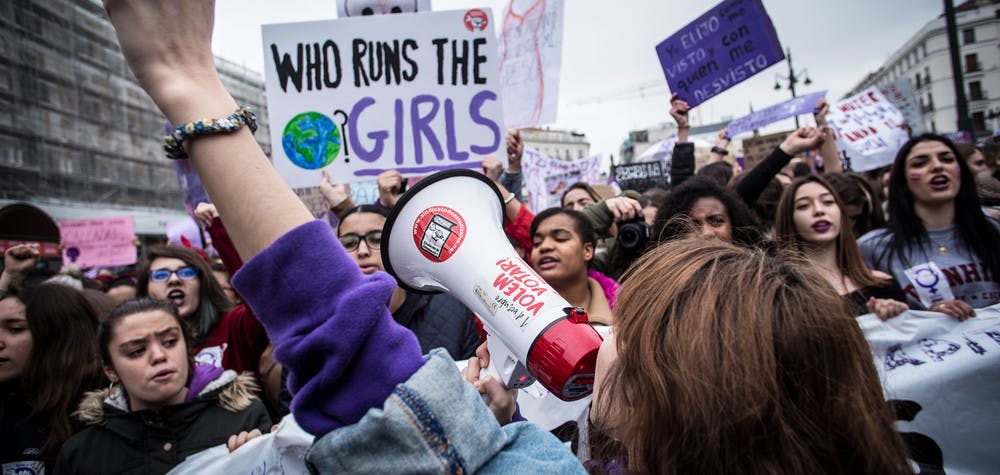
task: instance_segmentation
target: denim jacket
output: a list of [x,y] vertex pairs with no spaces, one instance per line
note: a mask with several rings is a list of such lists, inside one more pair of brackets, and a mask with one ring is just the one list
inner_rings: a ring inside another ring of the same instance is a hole
[[444,350],[437,349],[430,352],[424,365],[405,382],[396,386],[381,409],[373,408],[356,424],[334,430],[317,439],[307,454],[307,462],[314,473],[470,473],[494,474],[557,473],[587,473],[574,455],[551,434],[530,423],[517,422],[501,427],[474,387],[463,380],[454,363]]

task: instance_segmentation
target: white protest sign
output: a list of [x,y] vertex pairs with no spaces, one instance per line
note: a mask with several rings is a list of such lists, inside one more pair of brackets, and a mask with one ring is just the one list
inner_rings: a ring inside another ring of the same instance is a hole
[[431,10],[431,0],[337,0],[337,10],[339,18],[391,14],[423,12]]
[[504,121],[509,129],[514,129],[547,124],[556,122],[563,28],[563,0],[510,0],[504,14],[499,42],[500,74],[503,91]]
[[530,147],[525,147],[522,159],[522,165],[525,182],[525,188],[529,195],[530,207],[535,213],[554,206],[559,206],[562,195],[568,187],[577,182],[596,183],[600,176],[600,166],[603,156],[600,154],[570,162],[554,159]]
[[910,128],[913,135],[918,135],[927,132],[920,103],[916,99],[914,90],[909,78],[901,77],[880,90],[881,93],[900,110],[904,117],[905,122]]
[[992,473],[1000,466],[1000,457],[996,437],[1000,428],[1000,399],[996,396],[1000,388],[1000,304],[976,310],[976,316],[961,322],[943,314],[923,311],[909,311],[883,322],[871,314],[859,317],[858,321],[870,345],[887,399],[893,401],[897,411],[897,427],[909,445],[919,447],[922,453],[915,460],[926,465],[943,464],[944,471],[950,475]]
[[851,170],[861,172],[891,164],[900,146],[908,140],[908,135],[902,127],[905,121],[901,112],[875,87],[871,87],[854,96],[833,104],[828,115],[828,123],[836,129],[838,148],[845,153]]
[[672,156],[673,150],[677,142],[677,136],[673,135],[654,144],[644,151],[634,162],[665,161],[668,169]]
[[281,420],[277,430],[250,440],[233,452],[229,452],[225,444],[206,449],[189,456],[180,464],[170,470],[169,475],[243,473],[259,475],[306,475],[310,473],[305,462],[306,453],[316,437],[304,431],[290,413]]
[[320,182],[320,170],[327,169],[334,183],[370,180],[386,169],[397,169],[406,176],[421,176],[441,170],[457,168],[479,168],[485,155],[506,156],[498,151],[505,145],[496,44],[489,10],[471,10],[373,16],[313,22],[266,25],[262,27],[267,102],[273,146],[272,162],[292,188],[308,187]]

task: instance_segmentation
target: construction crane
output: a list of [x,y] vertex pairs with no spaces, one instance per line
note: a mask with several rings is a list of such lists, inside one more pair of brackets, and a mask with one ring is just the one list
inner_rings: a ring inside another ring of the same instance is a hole
[[603,93],[568,103],[566,107],[576,107],[586,105],[624,101],[653,96],[669,96],[669,90],[664,80],[660,77],[659,79],[646,81],[629,86],[620,90]]

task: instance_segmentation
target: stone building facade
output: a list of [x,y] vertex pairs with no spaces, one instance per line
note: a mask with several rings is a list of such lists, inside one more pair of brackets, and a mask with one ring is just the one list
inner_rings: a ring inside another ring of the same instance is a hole
[[[41,206],[58,205],[79,210],[79,217],[114,208],[127,215],[130,210],[163,211],[165,216],[184,208],[173,163],[163,157],[161,143],[166,120],[129,72],[100,0],[11,0],[0,2],[0,201],[0,205],[16,200]],[[239,103],[251,106],[257,113],[261,127],[255,135],[267,153],[270,149],[262,76],[225,60],[217,60],[223,82]]]

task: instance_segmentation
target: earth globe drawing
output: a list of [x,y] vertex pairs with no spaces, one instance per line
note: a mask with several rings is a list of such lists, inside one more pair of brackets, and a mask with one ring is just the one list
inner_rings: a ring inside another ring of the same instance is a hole
[[285,127],[282,136],[282,144],[284,152],[294,165],[304,169],[318,169],[328,166],[338,154],[342,144],[342,140],[339,129],[330,118],[317,112],[310,111],[299,114],[292,118]]

